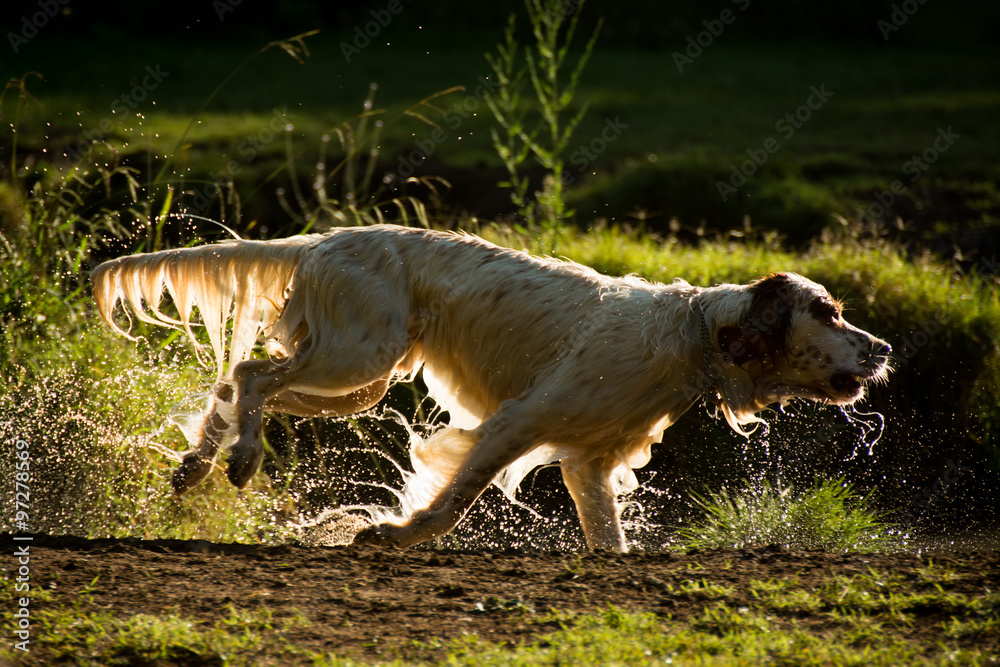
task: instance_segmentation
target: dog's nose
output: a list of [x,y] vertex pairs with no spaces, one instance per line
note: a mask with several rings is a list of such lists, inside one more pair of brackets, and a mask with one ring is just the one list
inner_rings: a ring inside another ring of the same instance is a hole
[[891,345],[888,343],[879,339],[875,339],[872,346],[872,353],[875,355],[884,357],[890,355],[892,351]]

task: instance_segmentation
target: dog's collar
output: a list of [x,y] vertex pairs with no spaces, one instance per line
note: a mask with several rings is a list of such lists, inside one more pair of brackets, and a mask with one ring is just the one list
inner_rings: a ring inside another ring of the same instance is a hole
[[717,405],[721,400],[717,384],[717,375],[712,364],[712,357],[714,350],[714,345],[701,297],[705,293],[701,291],[691,299],[691,305],[698,314],[701,360],[701,371],[698,386],[701,396]]

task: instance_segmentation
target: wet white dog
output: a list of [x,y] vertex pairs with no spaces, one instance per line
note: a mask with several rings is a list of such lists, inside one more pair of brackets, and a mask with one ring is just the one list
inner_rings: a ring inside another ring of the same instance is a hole
[[[558,460],[591,549],[626,550],[617,497],[637,484],[632,469],[645,465],[663,432],[703,396],[716,404],[732,427],[741,432],[765,406],[798,397],[845,405],[863,397],[865,383],[886,379],[889,345],[844,321],[838,304],[823,287],[795,274],[779,273],[745,286],[694,287],[686,283],[652,284],[635,277],[612,278],[575,263],[537,258],[467,235],[376,225],[267,242],[241,241],[125,257],[102,264],[92,273],[95,297],[103,319],[120,331],[112,316],[118,302],[127,303],[142,320],[190,329],[195,306],[219,361],[220,379],[196,449],[186,454],[172,481],[179,494],[207,477],[226,436],[235,438],[228,458],[228,478],[242,488],[258,470],[263,459],[262,420],[265,410],[304,416],[346,415],[369,409],[380,401],[393,381],[422,371],[431,395],[450,412],[450,425],[414,447],[413,511],[398,521],[369,526],[357,535],[355,542],[412,545],[450,532],[491,481],[512,489],[534,466]],[[158,306],[165,289],[176,304],[178,318],[168,316]],[[250,352],[263,334],[269,359],[250,359]],[[232,320],[228,365],[223,363],[228,319]]]

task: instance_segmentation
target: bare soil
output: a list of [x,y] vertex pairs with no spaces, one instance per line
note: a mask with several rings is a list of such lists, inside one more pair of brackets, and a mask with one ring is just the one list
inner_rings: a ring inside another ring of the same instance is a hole
[[[408,648],[410,641],[455,637],[469,632],[497,642],[525,643],[556,626],[529,622],[530,617],[550,611],[593,611],[609,605],[682,619],[702,613],[703,602],[671,594],[667,588],[695,578],[731,585],[749,602],[748,581],[797,578],[802,586],[821,586],[833,576],[885,571],[915,582],[929,562],[952,569],[958,575],[946,586],[955,593],[978,595],[1000,589],[1000,552],[901,554],[842,554],[790,551],[777,547],[741,551],[637,553],[627,555],[524,552],[486,553],[346,546],[330,547],[228,545],[197,541],[88,540],[74,537],[37,535],[30,544],[31,585],[55,591],[64,604],[91,585],[91,602],[83,602],[84,611],[104,610],[118,615],[174,613],[213,625],[227,614],[229,604],[239,609],[269,608],[276,620],[302,612],[312,624],[292,630],[291,640],[297,647],[365,659],[393,656],[432,658],[425,649]],[[933,646],[948,618],[948,609],[930,607],[918,610],[908,634]],[[12,577],[17,568],[12,538],[5,536],[0,547],[5,577]],[[805,618],[799,612],[791,622],[821,630],[825,617]]]

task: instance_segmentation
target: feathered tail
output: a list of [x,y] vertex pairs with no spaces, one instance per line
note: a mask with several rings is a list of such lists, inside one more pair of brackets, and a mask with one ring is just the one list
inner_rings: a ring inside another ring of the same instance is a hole
[[[206,328],[221,379],[225,371],[225,339],[228,320],[233,320],[229,354],[229,371],[239,362],[247,359],[262,330],[271,325],[280,314],[296,267],[303,255],[322,237],[318,235],[302,235],[274,241],[237,241],[123,257],[100,264],[91,274],[94,296],[100,315],[116,332],[132,337],[114,321],[113,314],[119,302],[130,308],[141,321],[184,330],[197,346],[191,325],[200,324]],[[175,305],[178,319],[161,312],[160,301],[165,289]],[[200,323],[192,320],[195,306],[200,316]]]

